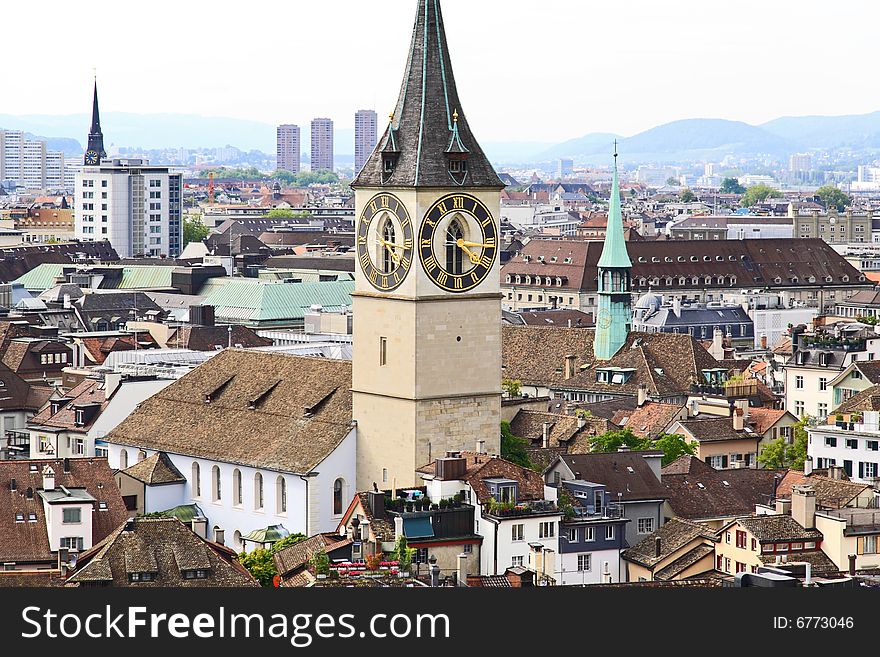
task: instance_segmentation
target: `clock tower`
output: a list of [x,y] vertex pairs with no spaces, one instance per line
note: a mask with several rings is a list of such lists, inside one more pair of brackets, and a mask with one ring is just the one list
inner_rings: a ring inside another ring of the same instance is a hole
[[470,130],[457,93],[439,0],[419,0],[403,82],[384,134],[352,185],[355,191],[357,247],[356,282],[353,297],[353,415],[358,427],[358,490],[416,484],[415,469],[452,450],[483,448],[492,454],[500,451],[501,320],[498,245],[501,182]]
[[613,174],[606,233],[603,248],[598,264],[598,308],[593,350],[596,358],[600,360],[607,360],[613,357],[625,343],[631,328],[631,269],[632,265],[627,252],[622,220],[617,165],[617,154],[615,146]]
[[84,157],[84,164],[92,166],[100,164],[101,160],[106,157],[106,152],[104,148],[103,136],[100,123],[97,88],[96,79],[94,85],[92,120],[88,138],[86,151]]

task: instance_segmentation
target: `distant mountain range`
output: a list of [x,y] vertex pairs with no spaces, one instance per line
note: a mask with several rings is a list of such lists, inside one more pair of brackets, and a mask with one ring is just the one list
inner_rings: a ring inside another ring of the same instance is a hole
[[[863,150],[880,150],[880,111],[861,115],[782,117],[757,126],[737,121],[704,118],[673,121],[629,137],[606,133],[592,133],[557,144],[530,141],[486,142],[481,145],[496,164],[535,164],[569,156],[580,164],[607,164],[615,139],[627,163],[717,161],[726,155],[784,157],[791,153],[816,149],[831,151],[848,149]],[[145,149],[218,147],[229,144],[246,151],[255,149],[274,154],[275,146],[275,126],[257,121],[183,114],[145,114],[110,112],[101,116],[106,143],[122,147],[140,147]],[[85,114],[16,116],[0,114],[0,128],[17,129],[49,139],[49,148],[72,154],[81,153],[91,117]],[[336,127],[335,132],[337,157],[348,159],[353,151],[353,129]],[[304,154],[309,150],[308,125],[303,125],[301,139]]]

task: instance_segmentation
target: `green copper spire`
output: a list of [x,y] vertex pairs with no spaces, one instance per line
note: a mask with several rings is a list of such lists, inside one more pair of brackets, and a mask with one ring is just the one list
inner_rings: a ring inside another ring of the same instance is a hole
[[618,178],[616,140],[615,142],[614,163],[612,185],[607,225],[602,254],[598,262],[598,267],[620,267],[631,268],[632,264],[628,256],[624,234],[620,202],[620,196]]

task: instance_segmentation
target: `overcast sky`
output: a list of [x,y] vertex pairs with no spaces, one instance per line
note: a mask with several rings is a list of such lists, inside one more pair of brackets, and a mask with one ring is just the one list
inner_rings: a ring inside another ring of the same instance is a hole
[[[880,6],[875,0],[604,0],[443,0],[444,17],[460,95],[476,136],[487,141],[559,141],[597,131],[631,134],[668,121],[701,116],[758,123],[784,115],[864,113],[880,109],[876,37]],[[153,0],[149,2],[14,0],[2,4],[3,51],[6,71],[0,93],[0,114],[69,114],[89,110],[92,69],[97,67],[102,111],[189,113],[305,125],[313,116],[329,116],[339,123],[352,123],[354,110],[373,107],[384,119],[397,97],[417,0],[307,0],[232,2],[225,0]]]

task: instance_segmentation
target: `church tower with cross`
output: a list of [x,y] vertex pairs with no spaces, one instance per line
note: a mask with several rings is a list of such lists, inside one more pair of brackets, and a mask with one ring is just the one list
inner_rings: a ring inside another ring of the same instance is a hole
[[603,249],[598,264],[598,308],[593,349],[595,357],[600,360],[607,360],[613,357],[625,343],[631,328],[631,272],[632,264],[628,255],[623,227],[620,199],[617,162],[617,146],[615,141],[614,160],[607,226]]
[[404,76],[397,101],[383,135],[351,186],[355,189],[357,261],[353,299],[353,416],[358,426],[358,490],[416,485],[415,469],[452,450],[500,451],[501,345],[499,259],[498,254],[500,193],[504,186],[471,131],[457,92],[439,0],[419,0]]

